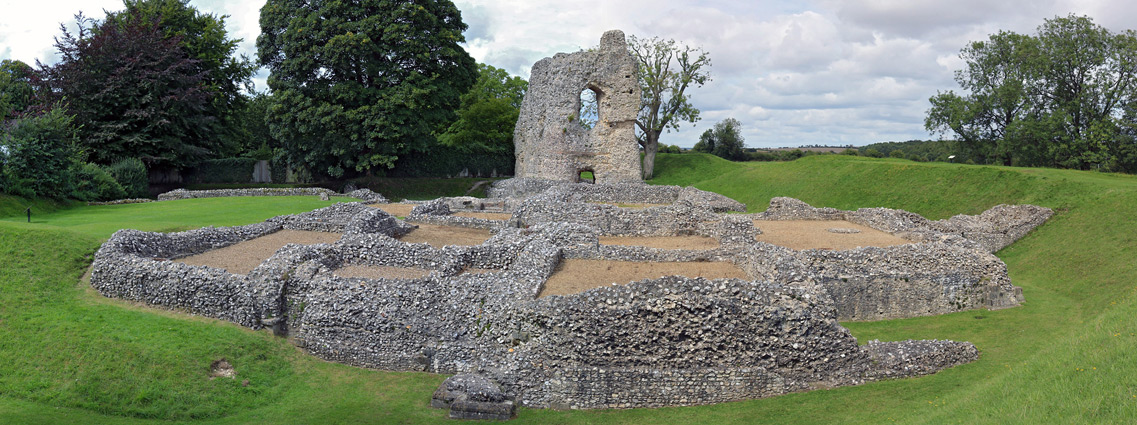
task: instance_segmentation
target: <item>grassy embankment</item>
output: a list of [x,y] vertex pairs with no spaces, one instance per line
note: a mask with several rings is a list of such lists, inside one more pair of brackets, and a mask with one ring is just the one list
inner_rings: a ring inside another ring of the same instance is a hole
[[[960,213],[976,214],[998,203],[1035,203],[1060,211],[1050,222],[998,254],[1008,265],[1014,283],[1023,287],[1027,302],[1023,307],[997,311],[972,311],[937,317],[847,324],[859,339],[943,338],[973,341],[983,353],[980,361],[931,376],[710,406],[582,412],[525,410],[515,423],[1125,423],[1137,416],[1137,252],[1137,177],[1070,171],[918,163],[839,156],[809,157],[789,163],[731,163],[703,155],[661,155],[656,183],[693,185],[744,201],[753,212],[763,210],[772,196],[794,196],[812,204],[845,209],[880,206],[906,209],[937,219]],[[308,210],[325,204],[310,197],[200,200],[101,207],[78,207],[35,216],[30,226],[18,215],[0,219],[0,366],[0,423],[151,423],[151,418],[203,423],[446,423],[444,412],[427,408],[430,393],[444,377],[428,374],[369,371],[318,361],[265,332],[253,332],[230,324],[146,308],[102,298],[77,281],[99,242],[119,227],[165,230],[254,222],[278,214]],[[209,363],[225,356],[238,370],[238,380],[207,379]],[[23,212],[10,199],[0,198],[0,211]]]

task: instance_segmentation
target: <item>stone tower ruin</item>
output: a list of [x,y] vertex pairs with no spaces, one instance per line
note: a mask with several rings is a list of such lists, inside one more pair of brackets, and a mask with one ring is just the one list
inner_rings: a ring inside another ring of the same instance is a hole
[[[581,172],[592,171],[596,183],[622,183],[642,181],[638,144],[635,137],[635,122],[641,103],[637,63],[629,51],[622,31],[612,30],[604,33],[597,49],[569,54],[559,53],[550,58],[545,58],[533,65],[528,90],[523,101],[515,131],[516,177],[575,182],[580,180]],[[590,130],[580,123],[581,94],[584,89],[591,89],[596,95],[598,110],[598,122]]]

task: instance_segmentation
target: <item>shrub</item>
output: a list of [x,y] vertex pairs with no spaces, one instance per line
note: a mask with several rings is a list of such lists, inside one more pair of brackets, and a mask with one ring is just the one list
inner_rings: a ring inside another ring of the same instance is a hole
[[84,201],[103,201],[121,199],[126,196],[126,191],[106,169],[91,163],[76,163],[74,173],[76,180],[72,197]]
[[856,156],[859,154],[857,150],[849,148],[845,149],[842,153],[843,155]]
[[869,148],[864,151],[864,156],[876,158],[882,158],[885,156],[882,152],[875,148]]
[[905,156],[903,152],[899,150],[895,150],[891,152],[890,151],[889,157],[894,158],[904,158]]
[[748,152],[747,155],[749,161],[762,161],[767,162],[772,161],[776,161],[779,159],[777,155],[773,153],[767,152]]
[[794,150],[782,151],[778,152],[779,155],[782,161],[792,161],[800,158],[806,154],[800,149],[792,149]]
[[74,147],[78,141],[72,125],[72,117],[64,113],[61,108],[56,107],[41,115],[18,119],[13,122],[6,132],[0,134],[0,146],[5,146],[8,150],[5,162],[6,184],[3,190],[8,193],[28,198],[43,197],[62,199],[71,194],[74,182],[72,166],[77,153]]
[[125,197],[134,198],[140,198],[149,196],[149,189],[148,185],[149,179],[147,168],[141,160],[136,158],[130,158],[117,161],[111,165],[108,170],[113,178],[120,184],[125,192]]

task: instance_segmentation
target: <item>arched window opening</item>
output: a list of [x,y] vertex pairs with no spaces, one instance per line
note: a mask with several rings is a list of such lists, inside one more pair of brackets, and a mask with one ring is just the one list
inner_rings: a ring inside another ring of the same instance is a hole
[[583,89],[580,94],[580,109],[578,115],[581,124],[585,129],[590,129],[597,124],[599,115],[599,103],[600,93],[594,88],[590,86]]

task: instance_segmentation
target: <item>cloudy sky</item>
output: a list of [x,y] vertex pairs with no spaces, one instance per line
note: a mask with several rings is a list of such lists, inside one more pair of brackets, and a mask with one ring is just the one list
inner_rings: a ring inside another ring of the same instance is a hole
[[[728,0],[683,1],[673,0],[495,0],[455,0],[468,26],[467,49],[478,60],[527,78],[532,63],[558,52],[571,52],[597,45],[604,30],[617,29],[644,38],[659,35],[710,52],[712,82],[690,91],[694,104],[703,111],[699,124],[685,124],[678,133],[665,134],[660,142],[690,147],[704,130],[724,118],[733,117],[741,122],[748,147],[863,144],[934,137],[922,128],[929,97],[939,90],[957,89],[952,72],[962,66],[957,53],[969,41],[982,39],[1002,29],[1030,34],[1047,18],[1072,14],[1086,15],[1115,32],[1137,27],[1137,3],[1124,0],[816,0],[812,1]],[[81,10],[90,17],[101,18],[104,10],[121,10],[121,0],[0,0],[0,59],[54,62],[53,40],[61,23],[73,22],[72,15]],[[264,0],[190,0],[202,12],[227,15],[230,35],[244,39],[242,52],[254,57],[259,10]],[[257,86],[264,89],[262,73]]]

